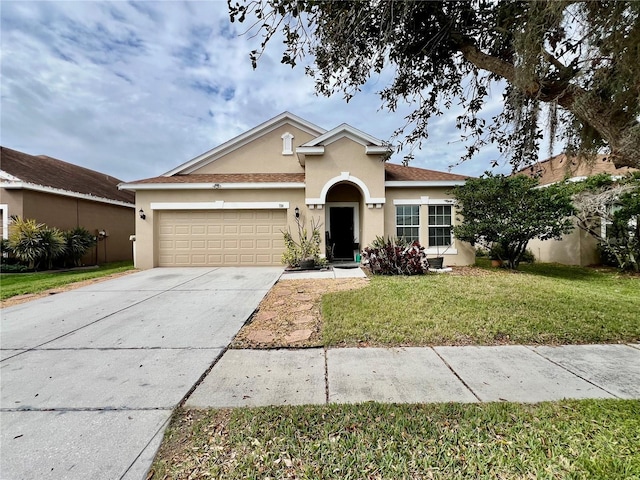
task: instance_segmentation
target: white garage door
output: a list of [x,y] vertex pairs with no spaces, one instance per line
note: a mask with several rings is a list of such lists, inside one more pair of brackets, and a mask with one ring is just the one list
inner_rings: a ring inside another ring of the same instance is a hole
[[226,266],[249,265],[280,265],[284,246],[282,231],[286,230],[286,210],[199,210],[197,211],[159,211],[158,230],[159,266]]

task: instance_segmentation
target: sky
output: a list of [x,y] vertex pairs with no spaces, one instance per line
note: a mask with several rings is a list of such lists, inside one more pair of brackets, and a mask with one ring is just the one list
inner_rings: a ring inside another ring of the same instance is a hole
[[[259,46],[260,39],[244,33],[248,25],[229,22],[226,1],[132,1],[5,1],[0,2],[0,144],[33,155],[47,155],[128,181],[158,176],[287,110],[327,130],[346,123],[384,141],[390,140],[394,131],[403,125],[411,105],[403,105],[393,114],[384,109],[376,92],[384,87],[392,74],[387,71],[372,78],[348,104],[339,94],[329,98],[316,96],[313,79],[305,75],[302,67],[293,68],[280,64],[282,46],[273,41],[253,71],[248,53]],[[510,172],[505,159],[491,146],[475,158],[449,170],[466,153],[455,125],[456,110],[431,120],[428,140],[414,154],[413,166],[476,176],[489,169],[493,159],[501,164],[495,171]],[[500,91],[487,106],[486,115],[499,113]],[[404,155],[396,153],[390,161],[400,163]]]

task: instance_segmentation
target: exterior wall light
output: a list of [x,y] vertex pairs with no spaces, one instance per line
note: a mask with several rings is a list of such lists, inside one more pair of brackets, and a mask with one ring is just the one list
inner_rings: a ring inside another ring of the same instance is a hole
[[300,211],[298,207],[296,207],[294,211],[295,213],[295,217],[298,218],[300,217]]
[[140,209],[138,213],[139,213],[139,217],[143,220],[146,219],[146,216],[143,209]]

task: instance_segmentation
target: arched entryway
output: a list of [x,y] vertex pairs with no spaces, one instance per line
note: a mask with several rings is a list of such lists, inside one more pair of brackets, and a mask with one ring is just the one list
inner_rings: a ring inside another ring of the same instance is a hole
[[363,195],[359,188],[351,182],[341,182],[332,186],[327,193],[325,208],[325,217],[327,248],[328,257],[334,260],[354,260],[354,254],[359,250],[362,231],[361,218],[361,211]]

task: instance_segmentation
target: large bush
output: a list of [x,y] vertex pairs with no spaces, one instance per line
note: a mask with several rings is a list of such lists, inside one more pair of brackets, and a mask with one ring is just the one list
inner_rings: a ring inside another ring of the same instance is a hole
[[33,219],[23,219],[15,215],[11,219],[9,240],[3,246],[2,253],[3,257],[11,257],[25,265],[31,270],[43,268],[50,269],[57,265],[78,266],[83,255],[95,245],[95,237],[82,226],[69,231],[61,231],[57,228],[38,223]]
[[574,211],[570,194],[564,187],[555,185],[538,188],[538,181],[523,175],[511,177],[486,173],[484,177],[468,179],[464,185],[455,188],[453,193],[458,211],[463,221],[454,227],[455,238],[469,242],[473,245],[477,243],[488,245],[500,253],[497,258],[504,261],[509,268],[516,269],[521,261],[529,241],[535,238],[542,240],[559,239],[562,235],[570,232],[573,227],[570,218]]
[[422,246],[417,241],[410,244],[397,239],[377,237],[375,241],[364,249],[364,260],[368,263],[372,273],[383,275],[413,275],[425,273],[428,269],[428,264],[426,255]]
[[66,251],[65,264],[73,266],[80,266],[80,261],[87,251],[96,244],[96,237],[83,227],[77,227],[77,228],[63,232],[66,246]]
[[41,232],[46,226],[38,223],[33,219],[23,219],[14,215],[11,219],[9,239],[9,249],[15,258],[24,263],[31,269],[35,269],[44,256],[45,251],[40,239]]

